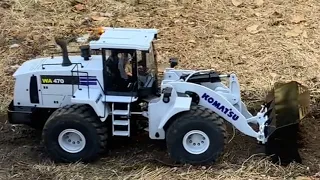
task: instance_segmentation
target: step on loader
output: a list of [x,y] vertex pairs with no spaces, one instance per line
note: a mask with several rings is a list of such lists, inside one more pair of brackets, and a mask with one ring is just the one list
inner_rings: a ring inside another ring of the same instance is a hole
[[[136,132],[134,127],[141,127],[147,131],[150,139],[159,140],[165,140],[167,144],[167,150],[171,158],[178,163],[205,164],[217,161],[224,151],[227,139],[226,122],[228,122],[245,135],[255,138],[259,143],[266,145],[266,153],[277,159],[285,158],[285,162],[299,161],[296,143],[297,128],[300,121],[308,111],[309,96],[306,88],[295,82],[277,85],[257,114],[250,114],[241,98],[240,87],[236,74],[221,74],[214,70],[184,70],[175,68],[178,63],[177,59],[170,59],[170,67],[165,69],[162,80],[158,77],[157,58],[154,47],[154,40],[157,39],[158,29],[113,28],[105,27],[97,40],[92,40],[86,45],[80,47],[81,56],[69,56],[66,41],[56,38],[56,43],[62,48],[62,56],[38,58],[24,62],[13,75],[15,79],[13,98],[8,108],[9,122],[13,124],[25,124],[42,130],[42,139],[50,157],[57,162],[75,162],[79,161],[88,162],[99,158],[99,154],[109,148],[109,141],[114,137],[131,137]],[[252,123],[258,126],[257,131],[252,127]]]

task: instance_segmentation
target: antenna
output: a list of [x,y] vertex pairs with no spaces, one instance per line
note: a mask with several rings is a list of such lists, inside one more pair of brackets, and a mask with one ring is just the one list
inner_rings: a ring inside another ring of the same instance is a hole
[[68,66],[72,65],[72,64],[68,56],[67,43],[65,40],[61,39],[55,38],[55,41],[57,45],[59,45],[62,51],[63,57],[62,66]]

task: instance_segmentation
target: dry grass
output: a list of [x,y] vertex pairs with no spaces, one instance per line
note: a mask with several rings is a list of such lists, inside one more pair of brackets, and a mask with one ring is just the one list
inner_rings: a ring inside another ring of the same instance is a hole
[[[248,105],[262,99],[274,82],[279,81],[296,80],[307,86],[311,91],[315,114],[306,123],[308,144],[301,151],[305,161],[304,165],[294,164],[286,168],[277,166],[259,157],[250,158],[256,147],[255,142],[250,139],[239,134],[230,142],[228,150],[220,163],[209,167],[168,167],[151,160],[155,157],[159,158],[166,155],[165,150],[152,143],[147,142],[141,146],[140,141],[129,146],[114,148],[111,155],[94,164],[52,165],[42,153],[42,148],[39,144],[37,133],[18,127],[13,131],[3,118],[1,127],[0,164],[0,179],[123,179],[288,179],[292,177],[313,175],[320,170],[319,133],[319,122],[317,112],[317,104],[319,95],[319,74],[320,64],[318,60],[320,56],[319,45],[319,30],[320,2],[316,0],[264,0],[263,6],[256,6],[254,0],[248,0],[238,7],[234,6],[230,0],[164,0],[160,1],[148,0],[75,0],[70,1],[58,0],[1,0],[0,5],[0,38],[1,110],[5,110],[5,106],[12,96],[13,80],[11,76],[15,69],[11,66],[20,64],[28,59],[38,56],[50,55],[48,47],[53,44],[53,36],[77,36],[85,33],[92,28],[103,26],[155,28],[160,30],[159,39],[156,45],[158,52],[159,63],[166,63],[169,57],[178,57],[180,61],[180,67],[194,69],[214,68],[222,72],[234,72],[238,75],[242,88],[244,100]],[[73,5],[83,3],[85,8],[82,12],[75,9]],[[92,16],[105,16],[103,21],[92,21]],[[292,22],[293,18],[304,17],[302,22]],[[19,44],[19,48],[9,48],[13,44]]]

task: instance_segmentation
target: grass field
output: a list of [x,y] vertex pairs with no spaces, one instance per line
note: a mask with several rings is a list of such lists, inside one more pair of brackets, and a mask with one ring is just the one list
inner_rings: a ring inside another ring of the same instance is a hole
[[[2,116],[0,127],[0,179],[195,179],[320,179],[320,125],[319,86],[320,28],[319,20],[320,14],[320,1],[314,0],[167,0],[158,1],[149,0],[0,0],[0,96]],[[295,80],[310,88],[312,101],[312,113],[303,123],[305,145],[300,151],[304,163],[282,167],[271,163],[258,153],[260,148],[253,139],[236,132],[234,137],[230,129],[228,148],[220,162],[211,166],[202,167],[184,166],[173,166],[169,164],[164,142],[149,141],[147,133],[128,141],[115,144],[108,153],[97,162],[90,164],[53,164],[46,155],[40,142],[39,133],[27,127],[21,126],[13,126],[7,123],[5,114],[6,106],[12,97],[13,83],[12,74],[18,65],[31,58],[51,55],[54,37],[75,37],[84,35],[90,30],[101,26],[156,28],[160,30],[159,39],[156,43],[159,64],[167,63],[169,57],[179,57],[179,68],[201,69],[212,68],[225,73],[236,72],[240,82],[244,102],[251,107],[261,101],[274,82]]]

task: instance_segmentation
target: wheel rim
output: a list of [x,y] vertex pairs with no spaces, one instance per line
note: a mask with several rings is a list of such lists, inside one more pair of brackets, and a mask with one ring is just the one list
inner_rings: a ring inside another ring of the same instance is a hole
[[186,151],[187,151],[192,154],[200,154],[204,152],[209,148],[210,142],[210,141],[207,135],[203,132],[199,130],[193,130],[185,134],[185,135],[183,139],[183,145]]
[[60,133],[58,139],[59,144],[62,149],[70,153],[77,153],[83,150],[85,146],[86,142],[85,138],[83,134],[77,130],[73,129],[66,129]]

